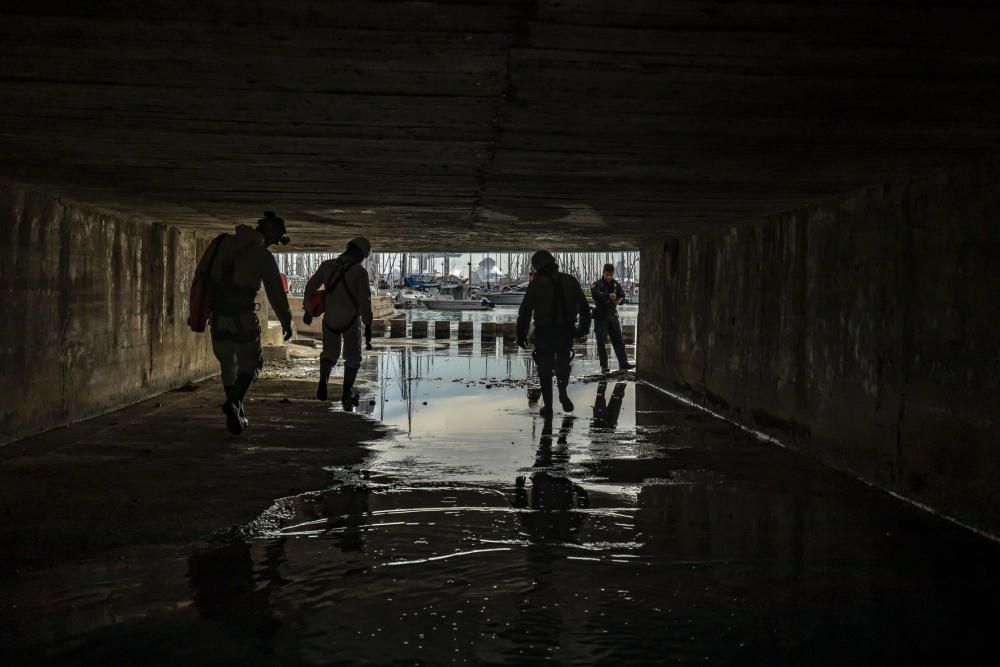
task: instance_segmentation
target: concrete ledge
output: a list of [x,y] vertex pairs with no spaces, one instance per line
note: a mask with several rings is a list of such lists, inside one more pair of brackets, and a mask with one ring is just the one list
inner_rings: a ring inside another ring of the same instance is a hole
[[284,361],[289,359],[289,349],[283,344],[279,345],[262,345],[262,354],[265,362],[272,361]]

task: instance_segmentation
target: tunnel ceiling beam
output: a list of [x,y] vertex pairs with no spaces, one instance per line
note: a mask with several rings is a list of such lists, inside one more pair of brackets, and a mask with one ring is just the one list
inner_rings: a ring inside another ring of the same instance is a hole
[[737,223],[842,194],[858,187],[997,150],[1000,106],[1000,14],[993,3],[916,2],[812,3],[610,1],[385,2],[358,0],[326,3],[286,2],[208,3],[137,9],[130,3],[6,3],[0,17],[0,145],[3,177],[116,210],[210,232],[276,208],[290,221],[297,248],[335,248],[359,232],[392,247],[524,247],[524,239],[560,247],[634,247],[644,239]]

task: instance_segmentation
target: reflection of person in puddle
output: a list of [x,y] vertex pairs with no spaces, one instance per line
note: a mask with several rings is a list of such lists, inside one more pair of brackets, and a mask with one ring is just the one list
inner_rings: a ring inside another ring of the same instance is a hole
[[[188,562],[188,578],[192,588],[192,599],[202,618],[218,623],[234,641],[234,647],[247,650],[250,655],[259,655],[264,646],[279,630],[282,623],[275,618],[270,605],[271,588],[285,583],[278,570],[285,561],[283,538],[266,543],[263,561],[255,565],[250,543],[240,542],[209,550],[196,552],[191,555]],[[232,656],[235,663],[239,656]]]
[[339,494],[332,495],[328,497],[327,515],[336,519],[330,522],[330,529],[340,529],[336,541],[342,552],[360,551],[364,544],[362,527],[367,523],[370,512],[369,501],[370,490],[363,487],[358,487],[352,490],[348,489],[346,496]]
[[565,476],[569,460],[567,438],[573,424],[573,417],[564,417],[554,449],[552,439],[552,418],[545,419],[534,466],[537,470],[531,474],[531,490],[527,489],[525,476],[517,476],[515,494],[512,504],[516,508],[536,510],[534,512],[522,514],[521,519],[533,540],[572,540],[579,531],[580,517],[569,510],[588,506],[588,498],[586,490]]
[[606,402],[605,394],[607,385],[605,382],[599,382],[593,412],[593,427],[598,428],[613,429],[617,426],[627,385],[623,382],[616,383],[611,396],[610,402]]

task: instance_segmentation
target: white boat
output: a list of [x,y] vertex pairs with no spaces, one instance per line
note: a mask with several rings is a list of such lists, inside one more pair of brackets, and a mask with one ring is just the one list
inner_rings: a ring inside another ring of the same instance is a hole
[[408,288],[398,291],[394,299],[394,303],[397,307],[406,308],[423,307],[424,300],[427,295],[419,291]]
[[485,298],[480,299],[470,298],[470,292],[467,286],[461,285],[452,287],[442,287],[440,295],[421,301],[428,309],[448,311],[477,310],[490,310],[494,308],[493,302]]
[[525,293],[523,292],[510,292],[506,293],[497,293],[487,294],[486,297],[496,305],[513,306],[518,306],[522,303]]
[[438,299],[426,300],[422,303],[430,310],[455,311],[463,311],[468,310],[472,311],[481,310],[493,310],[494,304],[485,298],[478,301],[474,300]]
[[528,283],[524,283],[515,287],[505,288],[498,292],[486,293],[485,297],[497,305],[520,305],[526,292]]

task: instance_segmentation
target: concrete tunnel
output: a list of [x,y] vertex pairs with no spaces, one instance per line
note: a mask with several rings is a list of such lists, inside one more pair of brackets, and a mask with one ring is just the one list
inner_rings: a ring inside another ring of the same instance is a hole
[[[0,327],[3,478],[14,479],[35,456],[34,489],[81,488],[72,473],[47,475],[48,451],[69,432],[218,373],[208,340],[186,327],[188,292],[198,258],[213,237],[272,208],[288,220],[293,252],[339,252],[350,237],[366,235],[378,250],[640,250],[643,294],[635,353],[638,383],[667,390],[811,459],[959,525],[989,554],[1000,533],[1000,457],[997,450],[1000,383],[1000,280],[996,259],[1000,233],[1000,127],[1000,10],[993,2],[879,1],[825,4],[566,0],[390,2],[384,1],[110,4],[8,2],[0,12],[0,292],[5,314]],[[9,489],[3,498],[8,553],[29,551],[20,501]],[[257,505],[317,487],[262,489]],[[85,552],[52,538],[54,552]]]

